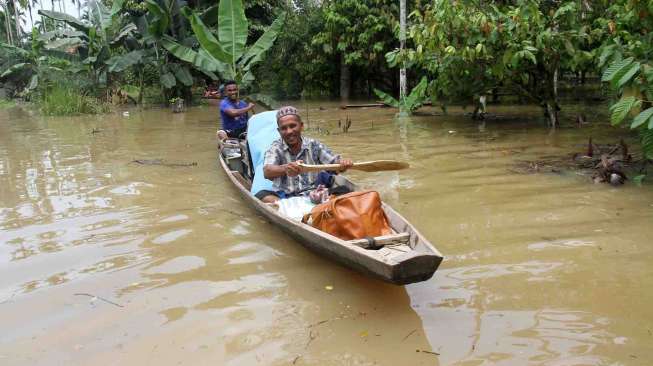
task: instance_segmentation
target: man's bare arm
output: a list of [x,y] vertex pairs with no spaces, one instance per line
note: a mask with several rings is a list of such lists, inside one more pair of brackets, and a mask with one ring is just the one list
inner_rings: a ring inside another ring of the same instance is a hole
[[272,165],[268,164],[263,166],[264,177],[269,180],[284,176],[288,176],[293,177],[298,175],[301,173],[301,169],[298,163],[302,162],[300,161],[299,161],[281,165]]
[[225,114],[226,114],[230,117],[234,118],[248,113],[248,112],[254,108],[254,104],[253,103],[249,103],[247,107],[239,109],[230,108],[224,110]]

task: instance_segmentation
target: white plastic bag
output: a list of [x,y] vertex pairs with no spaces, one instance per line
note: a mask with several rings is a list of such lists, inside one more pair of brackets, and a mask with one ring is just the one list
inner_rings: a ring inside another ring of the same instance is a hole
[[310,212],[315,205],[311,202],[309,198],[304,196],[298,196],[279,200],[278,202],[279,208],[279,213],[293,220],[297,221],[301,221],[303,215]]

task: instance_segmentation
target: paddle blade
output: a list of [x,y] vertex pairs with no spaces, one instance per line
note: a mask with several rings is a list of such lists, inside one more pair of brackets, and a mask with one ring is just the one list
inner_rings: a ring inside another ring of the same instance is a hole
[[352,169],[368,172],[387,171],[400,170],[404,169],[409,168],[409,164],[405,162],[390,160],[376,160],[378,161],[363,162],[359,163],[355,163]]

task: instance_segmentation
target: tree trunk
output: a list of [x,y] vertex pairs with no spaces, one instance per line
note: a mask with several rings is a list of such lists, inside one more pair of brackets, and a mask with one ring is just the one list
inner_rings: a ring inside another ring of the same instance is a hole
[[349,100],[350,94],[351,77],[350,72],[350,66],[346,64],[344,55],[341,55],[340,66],[340,98],[343,103]]
[[12,35],[11,28],[11,24],[9,12],[8,8],[8,4],[5,4],[4,10],[5,20],[5,30],[7,38],[7,42],[8,44],[13,45]]
[[16,34],[16,38],[15,40],[16,46],[20,46],[21,33],[20,30],[20,19],[16,0],[12,0],[12,1],[14,8],[15,20]]
[[143,98],[144,92],[144,68],[141,67],[139,71],[139,91],[137,104],[140,106],[142,105]]
[[[406,31],[406,0],[400,0],[400,50],[403,50],[405,47]],[[400,89],[399,93],[400,101],[404,99],[407,94],[407,89],[406,70],[405,63],[402,63],[399,76],[400,76]]]
[[559,121],[558,106],[556,102],[547,101],[545,104],[546,112],[548,119],[549,125],[551,128],[555,128],[559,125]]

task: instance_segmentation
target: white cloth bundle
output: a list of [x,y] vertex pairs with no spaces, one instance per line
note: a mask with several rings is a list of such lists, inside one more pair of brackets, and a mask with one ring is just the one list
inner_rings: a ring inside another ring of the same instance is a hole
[[283,215],[293,220],[297,221],[301,221],[302,217],[306,214],[310,212],[315,205],[311,202],[309,198],[305,196],[297,196],[279,200],[278,203],[279,207],[278,211]]

